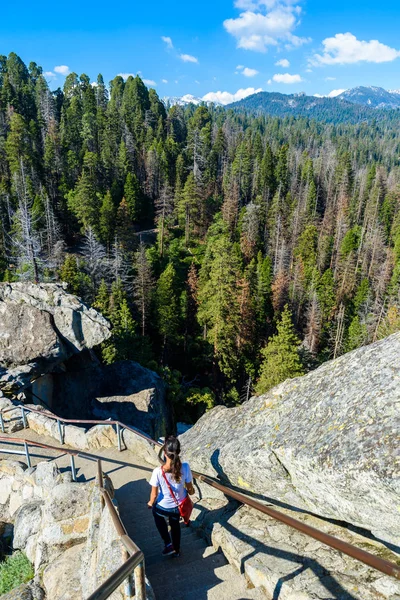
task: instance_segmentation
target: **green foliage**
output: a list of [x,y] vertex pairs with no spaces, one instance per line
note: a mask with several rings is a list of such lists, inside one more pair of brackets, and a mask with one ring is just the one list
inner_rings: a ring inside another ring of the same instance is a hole
[[137,220],[141,213],[141,208],[142,196],[138,180],[134,173],[129,172],[127,175],[124,188],[124,195],[128,208],[128,212],[129,216],[133,221]]
[[256,389],[258,394],[262,394],[266,392],[271,388],[288,379],[302,375],[304,372],[299,355],[299,349],[300,341],[295,332],[288,306],[286,305],[277,326],[277,334],[272,337],[266,346],[262,351],[263,361],[261,365],[260,374]]
[[213,348],[214,355],[220,370],[229,380],[235,380],[236,371],[238,367],[238,359],[236,345],[236,337],[239,326],[239,308],[238,299],[235,294],[235,286],[239,270],[239,262],[234,248],[226,237],[219,237],[215,239],[211,238],[207,247],[206,254],[200,274],[199,306],[198,315],[199,323],[207,332],[207,338]]
[[361,227],[357,226],[349,230],[345,235],[342,242],[340,251],[343,256],[346,257],[352,252],[357,250],[359,246],[360,242],[361,234]]
[[384,318],[379,325],[377,332],[377,339],[382,339],[394,333],[400,331],[400,310],[397,305],[393,304],[388,307],[386,314]]
[[[0,59],[0,279],[6,280],[66,281],[69,290],[95,306],[112,322],[112,336],[101,349],[104,362],[132,358],[165,374],[177,414],[193,421],[215,402],[236,405],[251,393],[251,384],[258,379],[261,390],[284,378],[315,367],[326,359],[398,329],[396,312],[400,287],[399,112],[367,109],[332,99],[296,97],[294,104],[280,94],[256,94],[229,108],[210,106],[164,106],[154,89],[148,90],[139,76],[111,80],[109,92],[100,74],[94,88],[86,74],[68,73],[62,90],[50,91],[40,66],[33,62],[28,67],[13,53]],[[283,309],[287,302],[291,308],[293,325]]]
[[170,342],[176,341],[178,335],[179,321],[179,307],[178,298],[176,292],[176,272],[172,263],[169,263],[160,276],[157,286],[156,293],[157,319],[159,332],[163,340],[164,347]]
[[349,352],[365,344],[367,337],[367,329],[366,325],[360,322],[360,318],[357,314],[352,320],[349,327],[345,347],[346,352]]
[[0,595],[9,592],[20,585],[29,581],[34,578],[34,571],[31,564],[25,555],[21,552],[15,552],[15,553],[5,558],[4,562],[0,562]]
[[75,295],[85,296],[86,290],[90,289],[91,284],[89,276],[82,272],[79,266],[77,256],[70,254],[66,254],[64,262],[60,269],[59,274],[61,281],[68,283],[68,290]]

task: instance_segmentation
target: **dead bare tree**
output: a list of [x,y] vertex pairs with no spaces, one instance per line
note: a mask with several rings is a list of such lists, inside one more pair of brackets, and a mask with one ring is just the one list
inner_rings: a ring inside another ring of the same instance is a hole
[[133,281],[133,292],[134,302],[140,315],[141,325],[141,332],[143,338],[146,333],[146,327],[149,314],[154,282],[150,264],[147,258],[146,253],[145,245],[141,243],[135,257],[135,265],[136,275]]

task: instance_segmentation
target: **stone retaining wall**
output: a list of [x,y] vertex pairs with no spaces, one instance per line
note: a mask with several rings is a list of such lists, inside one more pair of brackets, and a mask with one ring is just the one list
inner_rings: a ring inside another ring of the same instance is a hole
[[[66,446],[83,451],[93,451],[118,447],[116,428],[112,425],[97,425],[88,429],[70,424],[62,424],[63,441]],[[158,466],[157,452],[154,445],[127,429],[121,431],[122,447],[139,456],[151,465]],[[37,405],[24,405],[41,411],[43,415],[26,411],[26,418],[30,429],[39,435],[52,438],[60,444],[59,430],[57,421],[45,415],[50,412]],[[6,431],[10,434],[23,428],[21,409],[5,397],[0,397],[0,410],[15,407],[12,411],[5,413]]]
[[[69,472],[61,474],[54,462],[41,462],[34,468],[29,469],[21,462],[10,460],[0,460],[0,521],[14,524],[13,548],[24,552],[32,563],[35,571],[35,584],[40,586],[45,593],[48,600],[80,600],[87,597],[104,581],[121,566],[123,560],[122,547],[108,509],[102,506],[100,492],[95,483],[73,483]],[[109,597],[113,600],[124,600],[128,599],[123,585]],[[113,496],[112,483],[105,477],[105,486]],[[149,586],[148,599],[152,599],[152,593]]]

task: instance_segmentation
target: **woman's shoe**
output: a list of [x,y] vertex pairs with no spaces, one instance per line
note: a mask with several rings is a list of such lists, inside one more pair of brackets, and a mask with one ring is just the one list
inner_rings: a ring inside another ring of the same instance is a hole
[[165,556],[171,555],[175,553],[175,551],[172,545],[173,544],[167,544],[169,545],[165,546],[164,550],[162,551],[162,555]]
[[180,556],[180,551],[176,552],[175,550],[173,554],[172,553],[172,558],[179,558]]

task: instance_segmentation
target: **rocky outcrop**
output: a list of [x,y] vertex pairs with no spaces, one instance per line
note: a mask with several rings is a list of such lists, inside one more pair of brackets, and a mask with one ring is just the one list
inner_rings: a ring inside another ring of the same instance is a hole
[[[221,500],[203,499],[196,504],[194,512],[194,526],[201,529],[216,550],[221,549],[230,563],[250,581],[253,586],[264,591],[266,599],[293,600],[400,600],[400,582],[330,548],[318,541],[308,537],[266,515],[245,506],[238,507]],[[298,520],[395,563],[399,556],[375,541],[332,523],[304,513],[294,512],[280,507],[280,511]]]
[[[205,473],[285,512],[395,562],[399,559],[392,551],[400,552],[400,486],[399,459],[400,333],[331,361],[304,377],[285,382],[262,396],[253,398],[239,407],[230,409],[220,406],[205,414],[193,428],[181,436],[183,451],[193,469]],[[243,570],[255,586],[261,585],[271,593],[284,581],[282,600],[340,597],[352,599],[400,598],[400,584],[290,529],[286,526],[245,507],[238,511],[228,505],[223,495],[210,487],[200,484],[202,499],[198,506],[197,524],[205,528],[216,547],[221,547],[231,562]],[[348,523],[344,529],[326,518]],[[298,575],[291,577],[296,561],[299,565]],[[342,589],[341,595],[335,590],[334,579]],[[331,574],[324,581],[323,572]]]
[[38,583],[34,582],[29,582],[21,585],[7,593],[1,596],[1,600],[45,600],[45,594],[43,590]]
[[[100,363],[92,349],[100,344],[111,335],[109,323],[95,310],[87,306],[75,296],[68,294],[63,286],[58,284],[0,283],[0,391],[13,392],[23,389],[27,398],[34,402],[40,399],[60,416],[83,419],[97,418],[120,420],[143,431],[152,437],[160,437],[172,430],[172,415],[167,403],[164,384],[157,374],[132,361],[126,361],[107,366]],[[16,419],[15,426],[20,427]]]
[[327,363],[304,377],[288,381],[262,396],[253,398],[238,408],[230,409],[219,407],[205,414],[193,428],[181,437],[186,455],[194,468],[228,481],[235,486],[286,505],[310,511],[322,516],[341,520],[369,530],[379,538],[400,544],[400,514],[398,510],[400,495],[399,450],[398,445],[400,388],[400,333]]
[[19,387],[30,381],[34,376],[50,372],[74,354],[95,347],[111,335],[109,324],[98,312],[82,303],[77,297],[67,293],[61,284],[0,283],[0,386],[5,388],[10,387]]
[[155,440],[172,430],[171,414],[166,401],[165,386],[162,380],[155,372],[151,371],[132,361],[124,361],[103,367],[103,383],[93,403],[93,414],[101,419],[112,418],[134,426],[143,431]]

